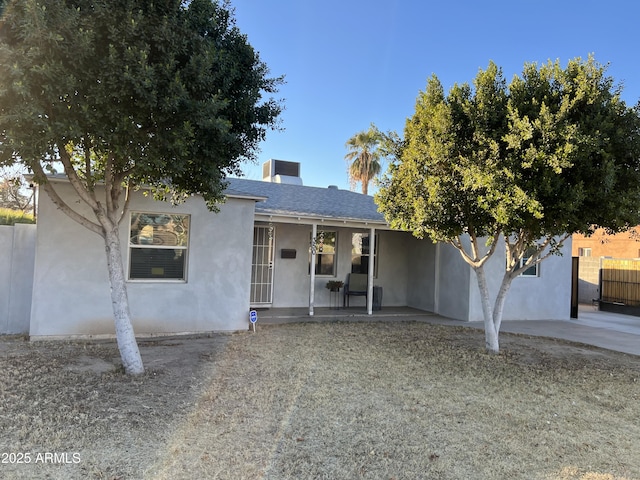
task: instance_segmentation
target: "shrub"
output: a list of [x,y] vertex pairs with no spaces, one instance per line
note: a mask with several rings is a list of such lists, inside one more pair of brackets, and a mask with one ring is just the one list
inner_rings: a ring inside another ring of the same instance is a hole
[[14,210],[6,208],[0,208],[0,225],[13,225],[17,223],[24,223],[33,224],[37,222],[32,214],[28,214],[18,210]]

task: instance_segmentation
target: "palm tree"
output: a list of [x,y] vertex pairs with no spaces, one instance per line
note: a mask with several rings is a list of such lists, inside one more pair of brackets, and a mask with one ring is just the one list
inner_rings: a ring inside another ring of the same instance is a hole
[[368,184],[381,170],[379,146],[381,139],[381,135],[377,128],[372,124],[368,130],[359,132],[349,139],[345,144],[350,153],[345,154],[345,159],[349,164],[348,170],[349,180],[353,190],[357,182],[361,182],[362,186],[362,193],[368,195]]

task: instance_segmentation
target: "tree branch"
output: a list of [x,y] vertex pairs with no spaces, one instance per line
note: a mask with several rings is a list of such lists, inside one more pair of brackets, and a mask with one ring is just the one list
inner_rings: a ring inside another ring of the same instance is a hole
[[462,243],[459,237],[457,237],[446,242],[459,251],[464,261],[474,268],[476,267],[474,260],[471,258],[462,245]]
[[103,228],[98,224],[93,222],[81,214],[72,209],[59,195],[47,178],[40,162],[35,162],[31,165],[37,177],[43,179],[42,186],[52,201],[62,212],[81,225],[104,238],[105,234]]
[[[514,277],[525,271],[531,267],[539,264],[546,259],[555,254],[555,248],[550,249],[545,255],[541,255],[552,241],[554,237],[550,236],[547,236],[542,244],[538,245],[535,253],[528,258],[527,262],[523,263],[522,267],[520,267],[513,271],[513,275]],[[571,237],[571,234],[564,234],[557,243],[557,248],[561,247],[567,239]]]
[[471,227],[469,229],[469,233],[471,244],[471,248],[473,256],[474,263],[476,263],[479,259],[479,251],[477,243],[477,238],[475,234],[475,230]]
[[498,242],[500,235],[500,230],[495,230],[493,238],[489,249],[483,256],[483,257],[478,260],[477,265],[482,267],[489,259],[494,253],[497,247]]
[[491,256],[495,251],[500,235],[501,234],[499,230],[495,230],[491,246],[489,250],[485,256],[487,258]]
[[474,234],[469,233],[473,257],[473,259],[464,248],[459,236],[447,242],[459,251],[464,261],[475,269],[482,267],[494,253],[500,236],[500,232],[496,231],[493,236],[493,240],[489,249],[481,258],[480,255],[480,251],[477,238]]
[[113,167],[113,157],[110,153],[107,157],[104,173],[105,177],[104,179],[105,185],[105,195],[106,199],[107,215],[111,221],[116,220],[117,196],[114,200],[114,191],[113,193],[114,185],[114,178],[112,169]]
[[85,170],[85,176],[88,190],[93,191],[94,187],[93,182],[90,183],[90,179],[92,179],[91,164],[91,159],[90,150],[91,146],[86,144],[90,141],[86,135],[84,141],[85,143],[84,148]]
[[88,190],[83,184],[71,162],[70,156],[63,146],[58,145],[59,156],[65,170],[65,172],[72,186],[82,200],[96,212],[102,209],[95,196],[94,192]]
[[130,187],[127,185],[125,192],[125,202],[122,210],[120,213],[119,218],[117,218],[117,222],[119,225],[122,221],[129,207],[131,195],[130,194]]

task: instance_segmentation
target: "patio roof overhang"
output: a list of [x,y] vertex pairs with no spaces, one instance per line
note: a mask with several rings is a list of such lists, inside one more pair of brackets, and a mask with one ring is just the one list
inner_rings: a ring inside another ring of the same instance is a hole
[[323,217],[289,213],[290,214],[277,213],[255,212],[255,221],[277,223],[308,225],[326,226],[335,227],[341,227],[363,229],[392,230],[386,222],[369,219],[364,219],[327,217]]

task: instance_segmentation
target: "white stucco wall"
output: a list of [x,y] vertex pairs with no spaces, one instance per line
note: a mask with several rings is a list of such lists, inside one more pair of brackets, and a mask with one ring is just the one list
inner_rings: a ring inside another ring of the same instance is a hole
[[[254,207],[254,202],[250,200],[229,199],[218,214],[210,213],[200,197],[192,197],[183,204],[174,207],[170,203],[157,202],[139,192],[134,192],[129,210],[164,213],[187,213],[191,215],[190,224],[187,275],[187,282],[131,281],[127,283],[132,318],[136,334],[202,332],[243,330],[247,328],[248,318]],[[36,249],[36,261],[30,329],[32,337],[113,334],[114,330],[103,239],[71,220],[54,206],[46,196],[41,194]],[[129,216],[127,215],[120,228],[123,259],[126,270],[128,261]],[[69,202],[79,208],[69,185],[57,184],[57,188]]]
[[0,334],[17,334],[28,333],[29,327],[35,252],[36,225],[26,224],[17,224],[13,226],[0,226]]
[[[378,277],[374,284],[383,287],[382,307],[389,306],[409,306],[409,294],[412,286],[415,287],[410,276],[410,263],[406,261],[407,253],[411,250],[414,240],[412,236],[405,232],[397,232],[384,230],[379,232],[379,254]],[[361,303],[364,305],[364,298]]]
[[[539,275],[535,277],[518,277],[514,279],[506,299],[503,316],[503,320],[568,320],[570,316],[571,282],[571,239],[567,239],[562,249],[563,256],[554,255],[544,260],[539,266]],[[485,266],[492,300],[494,299],[503,277],[506,259],[503,249],[497,249],[495,253]],[[479,291],[475,274],[470,270],[470,278],[471,284],[469,321],[483,321],[483,317]]]
[[[308,306],[309,298],[309,285],[310,279],[308,267],[309,259],[308,255],[311,226],[294,224],[275,224],[275,252],[273,278],[273,307],[303,307]],[[281,258],[281,249],[296,249],[296,258],[286,259]],[[316,305],[320,305],[323,301],[322,297],[324,286],[319,287],[321,279],[317,279]],[[327,291],[326,304],[330,303]]]
[[421,240],[414,237],[410,233],[405,233],[407,247],[405,251],[407,252],[406,262],[408,275],[410,279],[407,284],[407,306],[428,311],[435,311],[436,307],[435,297],[437,288],[436,277],[436,245],[429,240]]
[[437,247],[437,278],[438,286],[435,312],[443,316],[454,319],[466,321],[469,319],[469,302],[470,280],[471,269],[462,259],[458,250],[447,244],[440,244]]
[[9,304],[11,296],[11,271],[13,248],[13,227],[9,226],[0,226],[0,316],[0,333],[7,333],[8,325],[10,320],[9,315]]
[[[409,275],[407,305],[412,307],[434,312],[449,318],[465,321],[483,321],[483,316],[476,276],[471,268],[461,257],[459,251],[447,244],[434,245],[427,240],[415,240],[416,244],[408,253]],[[567,242],[563,249],[565,256],[552,256],[539,265],[540,277],[519,277],[514,280],[508,293],[504,311],[504,320],[568,319],[570,311],[571,265],[571,244]],[[504,271],[505,260],[504,252],[499,248],[485,266],[492,299],[495,299]]]

